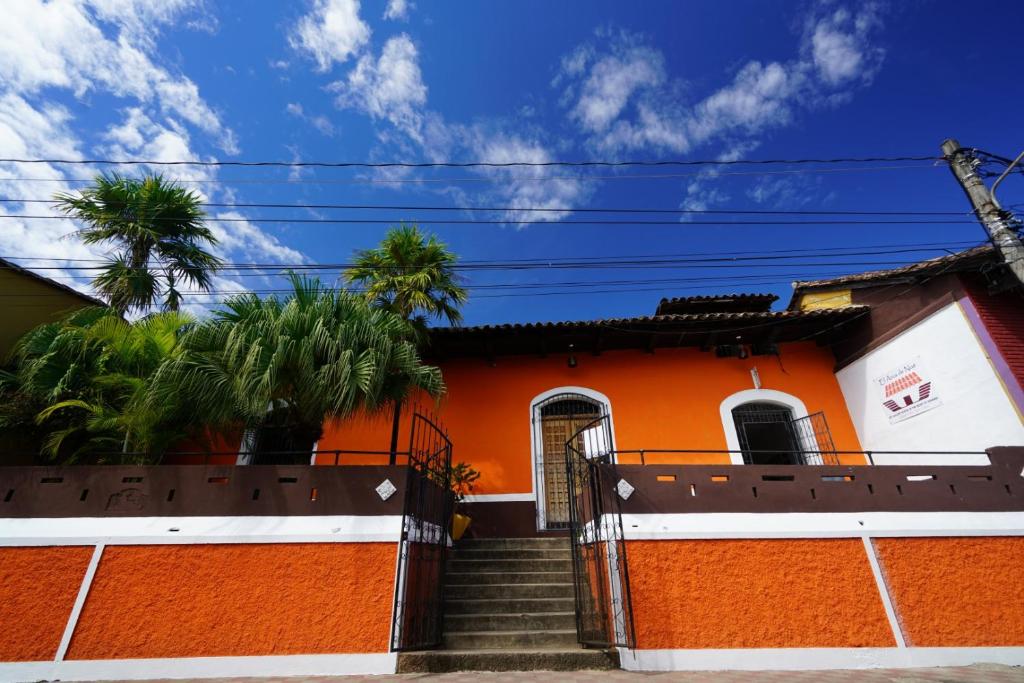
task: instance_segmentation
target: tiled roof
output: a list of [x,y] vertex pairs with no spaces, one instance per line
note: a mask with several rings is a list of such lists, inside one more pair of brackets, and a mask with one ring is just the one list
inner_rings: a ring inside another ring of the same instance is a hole
[[534,331],[550,331],[571,330],[585,328],[613,328],[623,326],[645,325],[678,327],[690,324],[713,322],[733,323],[738,322],[763,322],[768,323],[776,321],[825,319],[836,317],[847,317],[868,310],[868,306],[849,306],[842,308],[828,308],[805,311],[790,310],[772,311],[711,312],[711,313],[661,315],[576,321],[561,321],[526,323],[511,323],[462,327],[443,327],[431,328],[431,334],[440,336],[503,332]]
[[797,281],[793,283],[794,290],[839,287],[862,283],[872,283],[895,278],[939,272],[955,272],[974,268],[993,259],[996,250],[990,245],[984,245],[961,252],[923,261],[898,268],[859,273],[830,279],[811,281]]
[[739,294],[711,295],[701,295],[685,297],[665,298],[661,299],[656,311],[656,315],[709,312],[733,312],[768,311],[773,303],[778,299],[777,295],[761,293],[741,293]]

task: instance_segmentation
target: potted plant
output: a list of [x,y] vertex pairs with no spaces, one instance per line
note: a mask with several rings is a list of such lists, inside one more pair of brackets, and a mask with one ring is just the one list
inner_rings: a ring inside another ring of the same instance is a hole
[[460,512],[460,504],[464,501],[465,497],[473,491],[476,482],[481,474],[465,462],[460,462],[450,467],[450,484],[455,500],[455,509],[452,524],[452,537],[454,542],[460,540],[471,522],[471,518],[467,515]]

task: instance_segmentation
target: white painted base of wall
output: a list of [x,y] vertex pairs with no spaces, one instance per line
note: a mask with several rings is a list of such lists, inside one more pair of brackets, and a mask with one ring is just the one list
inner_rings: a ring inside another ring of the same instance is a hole
[[949,666],[962,666],[984,663],[1012,665],[1024,665],[1024,647],[910,648],[812,648],[669,650],[619,650],[622,669],[637,671],[647,671],[796,670],[859,669],[880,668],[911,668]]
[[363,674],[392,674],[396,672],[397,653],[307,655],[154,659],[96,660],[48,662],[0,663],[0,683],[49,680],[83,681],[210,678],[248,677],[325,676]]

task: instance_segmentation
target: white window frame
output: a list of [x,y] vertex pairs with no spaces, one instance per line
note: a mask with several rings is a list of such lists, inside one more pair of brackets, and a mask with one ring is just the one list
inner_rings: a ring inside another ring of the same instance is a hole
[[[546,509],[543,478],[537,476],[541,458],[543,457],[543,436],[541,431],[540,406],[546,400],[560,394],[579,394],[598,403],[602,408],[602,416],[608,417],[611,446],[615,443],[614,438],[615,434],[611,403],[606,395],[593,389],[577,386],[563,386],[548,390],[537,395],[530,401],[531,459],[531,477],[533,498],[537,511],[536,518],[538,531],[546,531]],[[613,452],[612,459],[616,458]]]
[[[720,403],[720,415],[726,440],[727,448],[730,452],[730,460],[733,465],[744,465],[739,436],[732,413],[733,409],[747,403],[756,402],[769,403],[790,409],[795,420],[805,417],[809,414],[803,401],[797,397],[781,391],[769,389],[749,389],[732,394]],[[803,444],[806,449],[808,444]]]

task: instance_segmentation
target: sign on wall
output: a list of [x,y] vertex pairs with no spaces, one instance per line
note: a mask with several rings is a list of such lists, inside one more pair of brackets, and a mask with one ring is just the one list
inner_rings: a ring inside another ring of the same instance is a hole
[[923,366],[919,356],[895,369],[876,378],[875,383],[878,388],[880,404],[887,414],[890,424],[896,424],[943,405],[941,401],[935,393],[931,376]]

